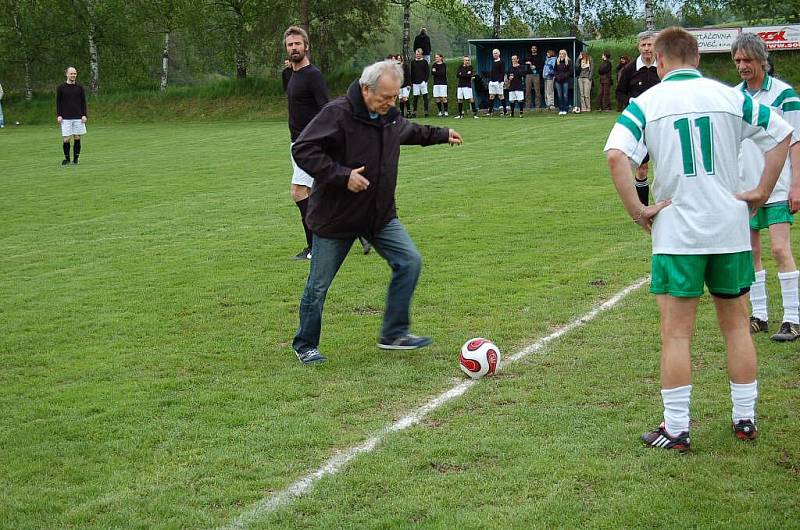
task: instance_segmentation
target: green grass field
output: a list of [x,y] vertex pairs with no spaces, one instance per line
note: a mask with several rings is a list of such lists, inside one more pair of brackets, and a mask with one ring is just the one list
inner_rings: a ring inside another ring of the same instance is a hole
[[[387,353],[375,348],[390,270],[377,255],[362,256],[357,244],[332,286],[326,305],[321,348],[330,362],[313,368],[300,365],[290,348],[308,264],[289,260],[304,245],[297,212],[289,197],[288,131],[285,122],[91,126],[79,167],[60,167],[59,133],[55,127],[14,127],[1,130],[0,265],[0,528],[212,528],[228,525],[251,506],[311,472],[334,455],[358,444],[464,378],[456,365],[459,347],[470,336],[488,336],[510,355],[574,319],[649,272],[649,240],[628,218],[615,195],[601,151],[614,117],[534,115],[521,120],[431,120],[457,128],[465,138],[464,146],[403,149],[397,210],[424,257],[423,274],[415,296],[413,331],[434,336],[434,346],[415,352]],[[723,347],[708,298],[701,303],[694,354],[692,453],[684,456],[640,447],[638,434],[657,425],[662,411],[658,387],[658,316],[653,297],[642,287],[612,310],[471,388],[467,393],[315,485],[309,494],[253,522],[251,528],[383,528],[716,527],[797,528],[800,517],[800,355],[797,344],[778,345],[759,335],[761,439],[752,444],[737,443],[729,432],[730,402]],[[771,317],[780,319],[780,299],[774,263],[768,260]]]

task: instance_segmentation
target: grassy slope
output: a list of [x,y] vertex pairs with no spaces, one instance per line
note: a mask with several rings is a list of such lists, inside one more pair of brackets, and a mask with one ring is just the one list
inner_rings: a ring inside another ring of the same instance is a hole
[[[353,445],[459,379],[455,354],[466,337],[487,334],[509,354],[580,314],[648,271],[648,240],[627,219],[611,188],[600,151],[613,117],[540,115],[519,120],[468,120],[457,125],[468,141],[462,148],[404,149],[398,198],[400,214],[423,254],[425,266],[414,304],[414,329],[437,339],[430,349],[387,355],[374,348],[389,273],[382,259],[353,252],[338,276],[327,303],[322,347],[331,362],[311,370],[300,365],[289,351],[307,265],[287,260],[303,243],[289,196],[286,124],[237,123],[95,126],[86,139],[83,165],[61,169],[53,129],[32,127],[5,131],[6,161],[0,205],[0,237],[5,251],[0,261],[0,356],[0,526],[12,528],[145,528],[212,527],[229,521],[251,503],[317,467],[338,449]],[[658,418],[656,313],[652,298],[638,291],[621,308],[553,345],[547,352],[485,381],[411,432],[391,438],[382,450],[359,459],[340,476],[324,480],[311,496],[257,524],[266,527],[401,527],[421,523],[434,527],[633,526],[655,521],[727,526],[748,512],[765,527],[790,526],[800,515],[796,484],[800,462],[797,346],[775,346],[760,336],[763,438],[750,447],[734,443],[727,431],[728,400],[720,342],[708,304],[703,304],[696,350],[695,453],[685,458],[640,448],[635,437]],[[770,274],[771,313],[780,313],[775,277]],[[558,126],[561,141],[546,140]]]

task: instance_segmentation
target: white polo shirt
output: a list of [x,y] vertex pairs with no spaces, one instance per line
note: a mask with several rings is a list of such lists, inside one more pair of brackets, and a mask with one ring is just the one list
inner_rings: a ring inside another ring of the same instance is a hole
[[739,174],[738,155],[742,141],[748,137],[763,153],[771,149],[793,132],[791,126],[768,108],[753,101],[751,97],[739,90],[705,78],[696,69],[677,69],[665,76],[662,82],[631,101],[612,129],[604,150],[619,149],[638,165],[648,151],[655,164],[654,197],[658,201],[670,198],[673,202],[656,216],[652,232],[653,254],[723,254],[750,250],[749,211],[746,203],[735,198],[734,194],[743,190]]
[[[794,89],[789,85],[781,80],[766,75],[761,88],[756,92],[751,94],[747,89],[746,83],[742,82],[739,86],[740,90],[751,95],[754,101],[770,107],[794,128],[792,144],[800,140],[800,99]],[[744,188],[751,189],[757,185],[764,167],[764,158],[763,154],[755,143],[748,139],[743,142],[739,158],[742,179]],[[791,183],[791,162],[788,156],[779,179],[767,203],[774,203],[788,200],[788,196]]]

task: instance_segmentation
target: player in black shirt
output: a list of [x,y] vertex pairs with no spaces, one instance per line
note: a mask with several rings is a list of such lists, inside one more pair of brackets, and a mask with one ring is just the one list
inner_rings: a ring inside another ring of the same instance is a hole
[[428,95],[427,80],[429,76],[429,64],[423,57],[422,49],[415,50],[415,59],[410,66],[412,87],[412,92],[414,97],[413,102],[413,111],[412,116],[416,117],[418,106],[418,99],[421,94],[423,98],[424,114],[426,118],[428,115],[429,104]]
[[499,49],[493,49],[493,60],[491,68],[489,87],[489,108],[486,116],[492,117],[494,107],[494,99],[498,96],[503,109],[501,116],[507,115],[507,109],[504,97],[504,91],[505,69],[503,61],[500,58],[500,53]]
[[515,106],[519,101],[520,113],[520,117],[523,117],[523,112],[525,104],[525,97],[523,89],[523,81],[528,70],[527,65],[520,65],[518,55],[512,55],[512,65],[508,71],[507,75],[508,81],[509,100],[511,108],[510,114],[513,118],[515,110]]
[[401,115],[405,117],[411,117],[411,113],[410,106],[408,102],[412,87],[410,67],[401,54],[397,54],[394,59],[401,65],[403,73],[403,79],[398,97],[400,110]]
[[472,79],[474,75],[474,70],[471,64],[471,59],[468,55],[464,55],[462,64],[457,71],[458,86],[457,84],[458,115],[455,119],[462,119],[464,115],[463,108],[463,101],[467,99],[472,109],[474,118],[478,118],[478,110],[473,100],[472,85]]
[[81,148],[81,136],[86,134],[87,109],[85,92],[82,86],[76,82],[77,70],[73,67],[68,67],[65,72],[66,81],[57,88],[56,100],[57,110],[57,122],[61,125],[62,139],[62,146],[65,159],[61,162],[63,166],[70,163],[70,139],[73,139],[74,146],[72,164],[78,164]]
[[439,117],[448,116],[447,97],[447,76],[446,65],[441,54],[436,53],[434,63],[431,67],[431,73],[433,77],[433,91],[434,99],[437,105]]

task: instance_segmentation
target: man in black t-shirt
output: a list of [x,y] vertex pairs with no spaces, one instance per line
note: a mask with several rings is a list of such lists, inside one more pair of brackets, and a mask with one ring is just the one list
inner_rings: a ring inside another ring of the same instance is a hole
[[523,89],[523,84],[527,71],[527,66],[520,65],[518,55],[512,55],[512,65],[508,71],[507,75],[508,81],[508,88],[510,107],[511,107],[510,114],[513,118],[515,110],[515,105],[519,102],[520,117],[523,117],[523,112],[525,104],[525,99]]
[[410,68],[411,74],[413,101],[413,111],[412,116],[416,118],[419,96],[423,97],[424,116],[428,117],[429,106],[427,80],[430,74],[429,69],[429,63],[423,57],[422,49],[417,48],[415,52],[415,59],[411,64]]
[[468,55],[464,55],[462,64],[457,71],[458,86],[457,84],[458,115],[455,119],[463,119],[464,115],[463,108],[463,103],[466,99],[472,108],[474,118],[478,118],[478,112],[475,104],[473,100],[472,79],[474,75],[474,69],[471,63],[471,59]]
[[431,73],[433,77],[433,94],[437,107],[439,117],[448,117],[447,96],[448,98],[447,73],[446,66],[442,55],[437,53],[435,56],[434,63],[431,67]]
[[528,68],[528,72],[525,81],[525,95],[529,107],[533,109],[538,109],[542,107],[542,86],[541,82],[543,73],[544,59],[538,51],[538,46],[532,45],[530,55],[526,56],[525,64]]
[[73,139],[73,153],[72,164],[78,164],[81,151],[81,136],[86,134],[87,110],[85,92],[82,86],[76,82],[77,70],[73,67],[68,67],[65,72],[66,81],[57,88],[56,100],[57,112],[57,121],[61,128],[64,158],[62,165],[70,164],[70,139]]
[[[284,71],[284,76],[288,105],[288,121],[292,145],[306,126],[329,100],[328,90],[320,70],[310,63],[308,55],[309,45],[307,33],[301,27],[291,26],[284,32],[284,42],[290,63],[290,72]],[[306,247],[293,258],[299,260],[307,260],[311,258],[313,239],[312,233],[305,220],[310,192],[314,178],[298,167],[292,156],[293,173],[291,184],[291,195],[300,212],[306,239]]]
[[491,65],[490,79],[488,88],[489,94],[489,108],[486,116],[492,117],[495,97],[499,98],[503,110],[500,116],[505,116],[507,113],[506,103],[504,97],[504,91],[505,69],[504,64],[500,57],[500,53],[499,49],[492,50],[493,58]]

